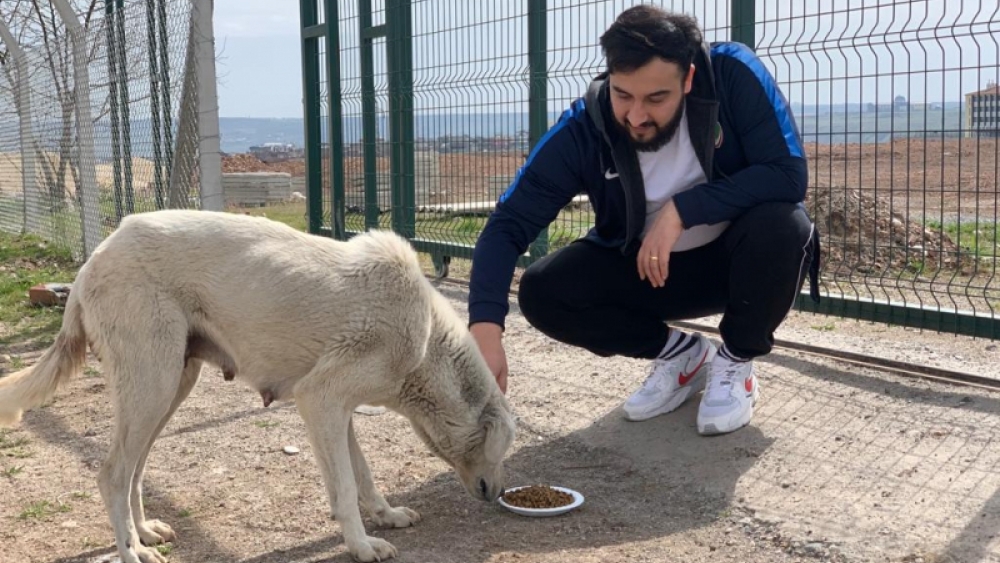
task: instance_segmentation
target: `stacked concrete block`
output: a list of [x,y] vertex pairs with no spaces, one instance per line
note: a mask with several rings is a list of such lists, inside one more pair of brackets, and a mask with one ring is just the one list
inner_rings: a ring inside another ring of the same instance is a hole
[[258,172],[223,173],[223,187],[225,199],[228,205],[243,206],[262,206],[291,199],[291,175],[287,173]]

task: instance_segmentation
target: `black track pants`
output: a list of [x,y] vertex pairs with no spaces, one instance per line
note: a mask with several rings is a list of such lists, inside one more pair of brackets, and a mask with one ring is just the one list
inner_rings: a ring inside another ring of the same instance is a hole
[[754,208],[735,220],[719,238],[706,246],[671,254],[666,286],[657,288],[639,278],[635,254],[623,255],[618,248],[604,248],[587,241],[578,241],[545,257],[530,266],[521,278],[518,299],[521,312],[534,327],[558,341],[578,346],[602,356],[620,355],[637,358],[656,358],[665,344],[669,330],[666,322],[723,314],[719,330],[730,352],[751,359],[771,352],[774,333],[793,305],[817,250],[815,229],[803,209],[793,204],[771,202]]

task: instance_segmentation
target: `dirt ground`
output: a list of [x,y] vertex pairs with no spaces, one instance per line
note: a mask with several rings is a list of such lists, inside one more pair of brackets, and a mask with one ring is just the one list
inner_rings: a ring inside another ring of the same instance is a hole
[[[985,220],[996,221],[998,196],[997,176],[1000,163],[1000,143],[995,139],[957,138],[944,140],[900,139],[891,142],[860,144],[806,144],[806,153],[810,166],[810,186],[814,191],[834,188],[865,191],[891,202],[893,210],[908,217],[950,221],[960,214],[967,221],[978,215]],[[444,192],[465,201],[478,197],[492,197],[487,180],[494,176],[512,176],[525,159],[521,153],[489,153],[485,154],[439,154],[439,183],[451,189]],[[223,172],[277,171],[297,176],[305,176],[304,160],[265,164],[249,154],[233,154],[223,158]],[[363,158],[349,156],[343,160],[348,187],[363,173]],[[377,158],[378,170],[389,171],[389,158]]]
[[[430,455],[398,414],[356,415],[357,432],[377,480],[390,502],[419,510],[424,520],[409,529],[368,531],[396,544],[402,562],[466,563],[645,562],[961,562],[1000,561],[1000,448],[996,448],[1000,396],[996,392],[916,380],[781,349],[760,362],[762,398],[751,426],[715,439],[696,435],[694,401],[667,416],[637,424],[623,421],[619,403],[643,380],[646,363],[622,358],[601,359],[553,342],[529,327],[514,307],[505,340],[511,368],[509,398],[519,418],[519,436],[507,459],[510,485],[545,483],[572,487],[587,497],[583,507],[566,515],[536,521],[470,498],[443,462]],[[317,467],[294,406],[262,407],[257,394],[208,371],[152,449],[146,479],[147,514],[171,523],[180,536],[168,554],[173,563],[286,563],[349,562],[337,524],[332,522]],[[111,411],[96,363],[61,391],[52,405],[27,414],[21,427],[4,434],[0,454],[0,563],[91,563],[115,561],[112,534],[94,481],[110,433]],[[793,313],[777,337],[1000,377],[998,343]],[[439,287],[464,316],[466,293],[462,286],[443,284]],[[287,444],[302,449],[298,456],[281,452]]]

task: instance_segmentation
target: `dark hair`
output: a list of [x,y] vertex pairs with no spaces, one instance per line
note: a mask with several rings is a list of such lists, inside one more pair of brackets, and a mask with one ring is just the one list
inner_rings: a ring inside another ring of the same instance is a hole
[[685,14],[669,12],[653,5],[637,5],[622,12],[600,38],[600,44],[607,61],[607,69],[611,72],[630,72],[643,66],[655,57],[677,64],[685,77],[702,42],[702,35],[695,18]]

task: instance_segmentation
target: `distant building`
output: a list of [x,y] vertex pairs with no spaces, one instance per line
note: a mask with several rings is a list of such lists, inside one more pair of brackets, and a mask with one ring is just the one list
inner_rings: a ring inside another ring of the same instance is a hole
[[994,81],[988,81],[987,87],[983,90],[965,95],[965,114],[966,120],[965,137],[1000,137],[1000,88]]
[[906,112],[910,110],[910,105],[905,96],[896,95],[892,103],[885,104],[867,103],[863,106],[866,113],[880,112],[878,113],[893,112]]
[[282,162],[295,159],[299,159],[304,157],[304,150],[291,144],[283,143],[265,143],[261,145],[249,147],[249,152],[263,162],[267,163],[276,162]]

